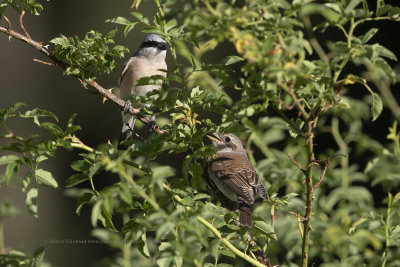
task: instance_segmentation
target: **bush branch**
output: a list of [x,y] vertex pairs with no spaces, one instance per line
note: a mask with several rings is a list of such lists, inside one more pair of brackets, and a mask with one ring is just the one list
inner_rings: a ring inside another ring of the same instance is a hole
[[200,216],[197,216],[197,220],[210,230],[224,245],[236,255],[240,257],[255,266],[264,267],[266,266],[262,264],[248,255],[238,249],[229,242],[229,241],[222,237],[221,233],[211,224],[205,220],[205,219]]
[[[57,65],[65,71],[68,67],[68,63],[58,59],[48,50],[47,46],[45,46],[41,43],[34,40],[28,36],[22,34],[12,30],[9,23],[7,28],[0,25],[0,32],[7,34],[10,38],[13,37],[35,48],[44,55],[52,61]],[[87,82],[97,93],[121,107],[121,108],[125,106],[126,101],[118,97],[92,79],[90,78]],[[157,125],[154,126],[154,122],[142,114],[139,109],[131,107],[128,111],[130,114],[136,116],[136,118],[149,127],[152,127],[156,133],[161,134],[167,134],[168,132],[162,129]],[[73,77],[79,79],[78,75]]]

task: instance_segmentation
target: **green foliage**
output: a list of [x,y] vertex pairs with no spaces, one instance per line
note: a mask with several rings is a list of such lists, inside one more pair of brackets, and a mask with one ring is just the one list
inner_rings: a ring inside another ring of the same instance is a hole
[[[379,0],[375,11],[371,10],[366,0],[312,2],[304,0],[286,1],[192,1],[156,1],[157,13],[152,21],[138,12],[132,12],[133,21],[120,16],[106,21],[122,26],[125,36],[137,25],[143,25],[143,32],[157,33],[167,41],[175,64],[170,66],[157,100],[146,96],[139,101],[152,101],[152,114],[165,114],[163,128],[170,133],[164,136],[151,133],[144,141],[135,139],[126,142],[128,150],[118,150],[116,142],[89,148],[73,135],[80,127],[73,125],[73,115],[64,130],[51,121],[58,120],[53,113],[38,109],[20,112],[24,105],[19,103],[0,111],[0,121],[6,132],[0,150],[13,152],[0,157],[0,164],[7,166],[0,178],[1,184],[18,184],[26,194],[27,209],[37,218],[37,200],[40,195],[39,184],[53,188],[59,188],[56,178],[49,172],[38,167],[39,163],[54,157],[55,151],[60,148],[81,150],[80,159],[71,163],[71,168],[77,172],[66,180],[66,194],[76,199],[76,213],[80,214],[85,205],[91,207],[92,234],[118,251],[112,259],[106,259],[98,266],[109,266],[123,261],[125,266],[140,261],[142,266],[224,266],[254,264],[257,250],[266,252],[272,263],[282,266],[307,266],[308,262],[323,262],[322,266],[396,266],[399,257],[400,231],[399,195],[400,135],[396,126],[400,117],[388,102],[388,93],[395,82],[396,74],[392,66],[397,59],[396,55],[379,43],[372,43],[379,28],[370,28],[362,32],[359,26],[369,21],[399,20],[400,8],[388,5]],[[267,200],[255,202],[253,210],[254,227],[247,229],[236,225],[237,213],[222,207],[203,179],[207,176],[206,159],[214,154],[213,148],[203,143],[204,136],[213,132],[234,132],[246,141],[244,145],[267,190]],[[55,57],[69,64],[66,73],[83,79],[94,78],[95,73],[110,73],[116,67],[112,57],[122,57],[127,50],[119,45],[109,48],[116,30],[104,35],[91,30],[84,39],[60,37],[53,39]],[[7,121],[12,118],[28,120],[49,132],[50,137],[39,142],[37,135],[25,137],[17,136],[8,128]],[[393,116],[393,124],[388,130],[387,140],[377,140],[362,128],[368,122],[377,120],[385,107]],[[118,177],[118,181],[104,188],[96,188],[96,179],[101,171]],[[341,38],[320,40],[318,35],[331,30],[339,31]],[[178,162],[174,165],[162,165],[163,157],[173,157]],[[387,199],[374,198],[372,190],[383,191]],[[151,77],[140,80],[141,84],[153,83],[161,77]],[[115,225],[115,218],[123,216],[123,226]],[[30,171],[20,176],[20,166],[27,166]],[[318,139],[321,134],[332,141],[325,143]],[[0,261],[15,260],[11,254]],[[140,1],[134,1],[133,6],[140,7]],[[315,15],[320,23],[313,25]],[[351,94],[350,90],[359,90],[358,94]],[[302,246],[310,249],[306,254]]]
[[68,66],[65,71],[66,74],[76,76],[85,81],[90,78],[95,78],[94,71],[100,74],[104,73],[108,74],[115,70],[116,64],[113,57],[117,57],[122,58],[126,52],[130,52],[127,48],[120,45],[116,45],[111,48],[108,46],[115,43],[113,38],[117,30],[115,29],[103,36],[101,33],[92,30],[86,34],[83,40],[81,40],[77,37],[70,37],[68,38],[64,36],[58,37],[50,41],[55,45],[55,49],[54,54],[56,58],[67,62]]
[[[24,12],[28,10],[32,14],[36,15],[40,15],[40,13],[43,9],[43,6],[38,1],[32,0],[3,0],[0,4],[0,17],[1,19],[3,13],[8,6],[10,6],[15,9],[18,13],[18,14],[22,14]],[[48,3],[51,0],[47,0]]]

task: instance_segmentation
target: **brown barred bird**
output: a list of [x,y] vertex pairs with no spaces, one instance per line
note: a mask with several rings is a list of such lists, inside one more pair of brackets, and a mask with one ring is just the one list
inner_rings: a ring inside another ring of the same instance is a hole
[[252,226],[251,207],[254,202],[257,192],[264,200],[266,196],[265,188],[249,159],[245,150],[239,138],[232,133],[224,134],[214,133],[214,137],[206,135],[211,141],[216,151],[217,157],[209,159],[208,166],[209,175],[220,191],[228,198],[233,201],[238,203],[239,209],[239,224],[251,227]]

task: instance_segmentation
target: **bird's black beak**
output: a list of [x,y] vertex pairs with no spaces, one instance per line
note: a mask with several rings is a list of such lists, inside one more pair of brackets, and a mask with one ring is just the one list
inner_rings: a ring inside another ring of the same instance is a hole
[[165,43],[158,43],[157,48],[158,46],[158,49],[162,50],[166,50],[167,48],[167,44]]

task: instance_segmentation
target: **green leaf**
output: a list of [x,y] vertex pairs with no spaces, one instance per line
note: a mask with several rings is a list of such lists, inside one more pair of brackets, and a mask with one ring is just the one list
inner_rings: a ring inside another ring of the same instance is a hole
[[166,22],[165,28],[166,26],[166,31],[168,32],[177,25],[177,23],[176,19],[174,19],[170,20],[167,24]]
[[384,1],[382,0],[378,0],[377,3],[377,5],[376,16],[379,17],[385,14],[392,9],[392,6],[390,5],[384,4]]
[[398,201],[400,200],[400,192],[396,193],[396,194],[393,198],[393,202],[392,203],[394,204]]
[[33,215],[35,219],[38,219],[37,210],[37,204],[38,192],[37,188],[31,188],[28,192],[26,196],[26,205],[29,212]]
[[0,165],[8,164],[15,161],[19,159],[19,157],[15,155],[7,155],[0,157]]
[[313,3],[311,4],[307,4],[303,6],[302,7],[300,11],[300,17],[307,17],[313,14],[319,14],[323,16],[328,20],[331,22],[338,22],[342,17],[342,15],[336,12],[338,11],[331,7],[335,6],[333,5],[326,5]]
[[209,195],[202,193],[198,194],[192,199],[195,201],[201,200],[204,199],[209,199],[210,197]]
[[55,189],[59,188],[58,187],[58,184],[51,173],[42,169],[37,169],[35,172],[35,176],[37,181],[39,184],[54,188]]
[[66,184],[66,188],[69,188],[81,183],[90,179],[89,178],[87,175],[81,174],[74,174],[67,179]]
[[174,224],[171,222],[168,221],[164,223],[157,229],[156,234],[156,240],[159,241],[166,237],[167,234],[173,230]]
[[5,11],[8,6],[8,3],[6,2],[4,2],[0,4],[0,18],[2,18],[2,15],[4,11]]
[[397,61],[397,58],[395,54],[391,51],[385,47],[381,45],[377,44],[376,44],[372,46],[376,53],[377,52],[380,56],[385,57],[391,59],[395,61]]
[[363,36],[362,35],[362,39],[361,39],[363,44],[367,43],[371,38],[373,38],[378,31],[378,28],[372,28],[370,29],[369,29],[367,33]]
[[254,228],[263,234],[264,234],[270,238],[274,240],[277,240],[276,234],[275,234],[274,230],[271,225],[263,221],[255,221],[254,224]]
[[391,245],[399,247],[400,245],[400,225],[397,225],[391,232],[389,237]]
[[112,219],[111,215],[104,206],[103,204],[101,207],[101,212],[99,215],[99,220],[102,222],[103,226],[109,230],[116,232],[117,232],[117,230],[114,225],[112,221]]
[[77,198],[76,210],[76,214],[80,215],[81,210],[84,205],[90,202],[95,193],[92,192],[86,192]]
[[231,65],[244,60],[244,58],[237,56],[229,56],[225,57],[221,62],[223,65]]
[[131,12],[131,15],[136,18],[141,22],[145,24],[149,24],[148,18],[141,14],[142,13],[136,12]]
[[18,209],[8,201],[5,199],[1,199],[0,204],[0,221],[4,220],[4,219],[13,217],[19,215],[20,213],[19,209]]
[[371,107],[372,121],[374,121],[378,118],[381,113],[383,109],[383,106],[381,98],[378,94],[374,93],[372,95],[372,105]]
[[18,171],[19,167],[19,163],[16,161],[12,161],[14,162],[9,163],[7,167],[5,172],[7,180],[7,185],[11,180],[13,178],[14,178]]
[[148,248],[146,233],[144,233],[141,235],[141,239],[137,241],[137,245],[138,249],[142,255],[149,259],[150,255]]
[[91,216],[91,223],[93,227],[97,227],[97,222],[99,218],[101,210],[102,202],[104,201],[100,200],[99,201],[98,200],[94,206],[93,205]]
[[44,260],[45,248],[43,247],[41,247],[34,252],[33,257],[33,261],[31,266],[34,267],[38,267],[42,266],[43,258]]
[[113,23],[123,25],[127,25],[131,24],[131,21],[130,21],[124,17],[118,16],[119,17],[110,18],[112,19],[107,19],[106,22],[111,23]]
[[80,171],[82,172],[87,170],[91,167],[91,163],[90,163],[86,160],[78,160],[71,163],[71,168],[76,171]]

